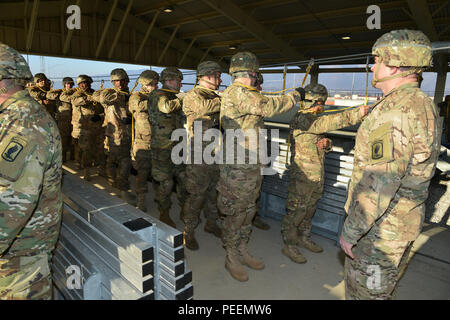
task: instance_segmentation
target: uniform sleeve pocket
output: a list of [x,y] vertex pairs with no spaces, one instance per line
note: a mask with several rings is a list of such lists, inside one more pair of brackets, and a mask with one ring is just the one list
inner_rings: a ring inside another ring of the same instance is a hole
[[388,162],[394,160],[393,151],[393,130],[392,123],[385,123],[374,130],[370,133],[369,138],[369,153],[370,151],[369,162],[371,164],[378,164]]

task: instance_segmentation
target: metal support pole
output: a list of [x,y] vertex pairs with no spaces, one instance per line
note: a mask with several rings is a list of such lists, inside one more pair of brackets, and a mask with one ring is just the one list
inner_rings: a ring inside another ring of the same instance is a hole
[[134,62],[135,60],[136,62],[139,57],[148,38],[153,27],[159,14],[160,14],[160,10],[157,10],[154,15],[152,21],[147,30],[144,37],[134,58]]
[[97,59],[99,55],[101,50],[109,28],[114,12],[114,11],[117,6],[118,2],[118,0],[114,0],[114,2],[111,9],[109,14],[104,28],[101,36],[100,41],[97,47],[95,56]]
[[437,73],[436,84],[435,89],[434,102],[436,105],[441,102],[442,102],[444,94],[447,74],[448,65],[448,61],[445,53],[440,53],[435,56],[436,65]]
[[114,39],[112,45],[108,54],[108,58],[110,59],[114,51],[115,47],[116,46],[120,36],[123,28],[128,16],[134,1],[135,0],[129,0],[129,2],[124,15],[120,24],[118,31],[117,31]]
[[283,93],[281,94],[285,95],[286,83],[287,66],[287,65],[284,66],[283,77]]
[[177,25],[172,33],[172,34],[160,56],[157,63],[160,64],[166,52],[173,40],[176,34],[176,33],[180,27],[180,25]]
[[31,16],[30,23],[27,36],[26,45],[26,50],[27,52],[31,49],[33,37],[36,21],[38,13],[39,3],[40,0],[34,0],[33,5]]
[[188,47],[185,51],[183,55],[178,64],[180,67],[182,63],[190,50],[194,43],[197,38],[195,36],[191,41]]

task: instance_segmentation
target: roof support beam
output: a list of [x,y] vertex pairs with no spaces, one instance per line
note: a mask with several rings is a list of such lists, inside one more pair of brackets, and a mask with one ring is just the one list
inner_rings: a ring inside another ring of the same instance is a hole
[[166,45],[159,58],[157,63],[160,64],[160,63],[166,52],[173,40],[180,26],[181,25],[177,25],[173,31],[171,35],[169,40],[167,41]]
[[178,65],[181,65],[191,48],[196,40],[196,38],[193,38],[190,43],[188,47],[184,52],[183,56],[182,57],[179,61]]
[[116,9],[118,2],[118,0],[114,0],[114,2],[111,9],[109,14],[104,28],[101,36],[100,41],[98,45],[96,51],[95,56],[97,59],[99,55],[106,37],[112,18],[114,14],[114,10]]
[[135,62],[138,59],[145,45],[152,30],[158,16],[159,16],[160,12],[160,10],[157,10],[154,15],[152,21],[148,27],[144,37],[134,58]]
[[426,0],[408,0],[408,5],[411,11],[413,19],[417,25],[418,28],[420,29],[429,37],[430,41],[438,41],[439,39],[434,26],[432,17]]
[[203,60],[204,62],[204,60],[208,54],[211,49],[212,48],[208,48],[205,52],[201,59],[200,59],[199,63],[201,63]]
[[202,0],[211,7],[225,16],[238,25],[243,29],[247,31],[257,38],[264,42],[284,56],[291,57],[297,59],[303,58],[301,54],[282,40],[261,24],[247,14],[246,12],[236,5],[230,0]]
[[36,22],[37,17],[39,8],[39,1],[41,0],[34,0],[32,10],[28,32],[26,42],[26,51],[28,52],[30,49],[32,45],[33,36]]
[[108,58],[111,58],[112,55],[119,39],[121,35],[124,25],[128,17],[130,11],[133,4],[134,0],[129,0],[129,2],[124,15],[121,22],[118,30],[115,35],[114,39],[108,54]]

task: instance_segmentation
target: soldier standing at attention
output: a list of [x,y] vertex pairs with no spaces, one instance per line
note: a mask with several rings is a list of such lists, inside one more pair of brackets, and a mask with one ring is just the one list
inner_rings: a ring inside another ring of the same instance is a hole
[[371,51],[375,58],[372,85],[383,92],[384,97],[373,109],[358,129],[355,146],[354,167],[345,208],[347,216],[340,239],[341,247],[347,255],[345,262],[344,277],[347,299],[391,299],[395,297],[395,289],[406,264],[410,248],[422,229],[429,184],[434,174],[439,150],[440,125],[438,123],[438,111],[432,100],[418,86],[418,75],[432,65],[431,42],[421,31],[411,30],[395,30],[381,36],[375,43]]
[[57,110],[55,102],[48,99],[47,97],[47,93],[49,90],[49,85],[50,81],[44,73],[36,73],[33,80],[35,85],[29,88],[29,92],[31,96],[47,110],[54,119],[56,118],[56,112]]
[[[203,136],[204,132],[211,128],[218,127],[220,108],[220,98],[216,92],[221,82],[221,68],[218,63],[211,61],[206,61],[199,64],[197,70],[197,77],[199,80],[199,85],[195,87],[186,94],[183,99],[183,110],[187,118],[187,128],[189,136],[189,142],[191,151],[190,156],[190,161],[186,166],[186,187],[188,194],[184,207],[182,219],[185,225],[184,234],[186,247],[192,250],[197,250],[199,246],[194,234],[195,229],[199,223],[200,215],[203,208],[206,219],[204,230],[220,238],[221,231],[217,224],[218,215],[216,186],[219,176],[219,169],[217,164],[204,164],[203,158],[203,150],[210,143],[203,140],[203,145],[194,150],[194,135]],[[201,163],[194,163],[194,151],[202,157]]]
[[52,299],[52,282],[50,270],[50,262],[59,233],[62,210],[61,180],[62,176],[62,153],[60,136],[56,123],[29,94],[24,88],[26,83],[33,77],[24,58],[15,50],[0,43],[0,211],[0,299]]
[[[183,75],[179,69],[172,67],[168,67],[161,72],[160,80],[162,84],[162,88],[152,92],[149,97],[149,117],[152,130],[151,135],[152,177],[155,189],[155,197],[160,213],[160,220],[165,223],[173,227],[177,227],[170,217],[169,212],[171,205],[171,200],[170,198],[175,178],[177,183],[182,187],[184,183],[180,176],[181,171],[177,167],[172,161],[171,156],[172,149],[176,142],[171,140],[172,132],[176,129],[182,128],[182,102],[177,96],[182,85]],[[181,209],[184,203],[182,188],[177,188],[177,194]]]
[[91,87],[92,79],[86,75],[79,75],[77,79],[78,89],[71,97],[72,107],[76,115],[79,115],[78,122],[79,133],[78,140],[78,144],[80,152],[81,161],[81,165],[84,171],[84,180],[91,181],[91,172],[90,168],[94,165],[94,160],[99,158],[97,155],[101,153],[103,149],[103,146],[95,143],[98,139],[99,132],[102,127],[102,119],[100,115],[103,113],[103,107],[92,99],[92,95],[94,91]]
[[332,143],[330,139],[324,137],[325,133],[359,123],[368,112],[370,106],[365,106],[329,115],[320,115],[323,110],[323,106],[328,97],[328,93],[326,87],[320,84],[310,84],[305,87],[305,109],[298,112],[291,121],[290,125],[291,145],[291,159],[289,171],[289,181],[288,194],[286,202],[286,214],[283,219],[281,227],[284,244],[282,253],[297,263],[306,263],[306,258],[298,251],[297,244],[315,253],[323,252],[322,248],[310,239],[311,233],[312,221],[318,202],[322,195],[324,184],[324,153],[331,151]]
[[150,70],[146,70],[139,76],[138,81],[141,85],[140,91],[132,94],[129,101],[129,107],[134,119],[134,139],[131,152],[134,167],[137,171],[135,183],[135,189],[138,196],[137,208],[147,213],[146,200],[146,195],[148,191],[148,184],[147,180],[150,173],[151,165],[151,157],[150,148],[151,130],[148,112],[148,97],[151,92],[158,88],[159,76],[157,72]]
[[51,90],[47,92],[46,97],[49,100],[56,101],[57,108],[56,119],[60,133],[62,142],[63,154],[63,162],[67,161],[67,153],[70,149],[71,153],[71,156],[73,156],[73,150],[71,150],[72,145],[71,136],[72,128],[71,124],[72,112],[72,107],[70,103],[66,102],[60,100],[60,95],[65,92],[69,95],[73,94],[77,90],[72,86],[74,86],[74,82],[72,78],[68,77],[64,77],[62,82],[64,87],[60,89]]
[[[270,225],[265,222],[264,221],[260,216],[258,211],[255,215],[255,216],[252,222],[252,225],[259,229],[264,230],[268,230],[270,229]],[[255,87],[260,93],[262,90],[262,84],[264,83],[264,79],[262,73],[259,71],[257,74],[257,78],[255,83]],[[257,201],[257,208],[259,208],[259,198]]]
[[254,86],[259,68],[259,63],[255,55],[250,52],[241,52],[234,55],[231,60],[229,72],[232,76],[233,82],[223,93],[221,104],[221,123],[225,132],[223,145],[226,149],[223,155],[233,150],[228,150],[227,143],[233,148],[243,148],[246,154],[245,159],[239,159],[238,152],[234,152],[234,162],[220,165],[220,177],[217,188],[218,192],[218,208],[224,217],[222,228],[222,239],[226,252],[225,267],[237,281],[248,281],[248,274],[242,263],[253,269],[260,270],[265,267],[264,262],[253,257],[248,252],[248,245],[252,229],[252,221],[257,210],[256,201],[259,196],[262,180],[262,166],[258,157],[257,164],[249,164],[250,155],[259,155],[258,142],[250,145],[247,138],[238,145],[233,137],[228,141],[227,134],[241,130],[245,135],[258,137],[260,129],[264,127],[263,118],[269,117],[289,111],[297,102],[301,101],[302,89],[300,88],[284,96],[267,97],[260,94]]
[[120,196],[131,205],[136,206],[135,197],[128,192],[129,186],[129,179],[131,167],[131,158],[130,154],[131,144],[131,131],[132,117],[128,107],[129,94],[128,89],[129,77],[124,69],[119,68],[111,71],[110,79],[113,84],[113,88],[95,91],[92,97],[93,100],[102,104],[104,108],[105,118],[104,122],[106,126],[106,140],[105,144],[107,151],[106,169],[109,183],[112,186],[118,188],[121,192]]

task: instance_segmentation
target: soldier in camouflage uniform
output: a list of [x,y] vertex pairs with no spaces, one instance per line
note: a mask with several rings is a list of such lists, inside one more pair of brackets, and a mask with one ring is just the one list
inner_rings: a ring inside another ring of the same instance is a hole
[[[205,164],[202,157],[201,163],[194,163],[194,151],[201,155],[209,142],[203,140],[203,145],[194,149],[194,135],[203,136],[204,132],[209,129],[214,127],[218,127],[220,108],[220,98],[216,92],[221,82],[221,68],[218,63],[211,61],[206,61],[199,64],[197,70],[197,78],[199,81],[199,85],[195,87],[186,94],[183,99],[183,110],[187,118],[187,128],[189,136],[190,152],[190,160],[186,166],[186,187],[188,194],[184,207],[183,215],[182,219],[185,225],[184,236],[186,247],[192,250],[197,250],[199,246],[194,234],[195,229],[199,223],[200,215],[203,208],[206,219],[204,230],[220,238],[221,232],[217,224],[218,215],[216,186],[219,176],[219,169],[217,164]],[[200,129],[201,124],[201,130],[196,131],[196,128]]]
[[147,180],[151,169],[151,160],[150,145],[151,131],[148,113],[148,97],[151,92],[158,88],[159,76],[157,72],[150,70],[146,70],[139,76],[138,81],[141,85],[141,90],[132,94],[129,101],[129,108],[134,120],[134,139],[131,152],[134,167],[137,171],[135,183],[135,188],[138,198],[137,207],[141,210],[145,212],[147,211],[146,202],[146,195],[148,191],[148,184]]
[[323,252],[322,248],[311,240],[311,222],[315,213],[317,204],[323,193],[324,181],[324,153],[331,151],[332,143],[330,139],[324,137],[325,133],[359,123],[369,110],[369,106],[363,106],[334,114],[320,114],[323,110],[323,106],[328,97],[327,89],[322,84],[310,84],[305,87],[305,100],[304,107],[291,119],[290,128],[291,153],[291,164],[289,170],[289,181],[288,194],[286,202],[286,214],[283,219],[281,227],[284,244],[282,253],[297,263],[306,263],[306,258],[298,251],[297,244],[315,253]]
[[171,140],[172,132],[176,129],[183,128],[182,105],[182,100],[176,96],[182,86],[181,81],[183,77],[182,73],[176,68],[172,67],[168,67],[161,72],[160,80],[162,84],[162,88],[152,92],[149,97],[149,117],[152,130],[151,136],[152,176],[155,189],[155,197],[160,213],[160,220],[169,225],[175,228],[175,224],[170,217],[169,212],[171,205],[170,199],[175,177],[177,185],[177,195],[181,209],[183,207],[186,195],[185,186],[184,188],[183,166],[174,164],[171,159],[171,151],[176,142]]
[[421,31],[411,30],[395,30],[381,36],[373,46],[372,53],[375,57],[372,85],[382,91],[384,95],[358,129],[355,146],[354,167],[345,208],[348,215],[344,225],[340,240],[341,246],[347,255],[345,263],[344,276],[347,299],[391,299],[395,297],[395,289],[406,262],[412,244],[421,232],[425,211],[425,202],[428,196],[428,188],[435,171],[439,149],[440,127],[437,109],[432,100],[418,86],[418,76],[424,69],[432,65],[431,42]]
[[67,161],[67,153],[70,149],[72,156],[73,152],[71,148],[72,144],[71,137],[72,128],[71,124],[72,112],[72,108],[70,103],[64,102],[59,99],[61,94],[67,91],[68,95],[72,94],[77,90],[72,86],[74,86],[74,82],[72,78],[68,77],[64,77],[62,82],[63,84],[63,88],[48,91],[46,95],[47,100],[56,101],[57,108],[56,119],[60,133],[62,141],[63,155],[63,162]]
[[[222,225],[222,239],[226,252],[225,267],[236,280],[243,281],[248,281],[248,274],[242,264],[246,265],[253,269],[260,270],[265,267],[264,262],[251,256],[248,251],[248,245],[252,229],[252,221],[257,210],[256,201],[259,196],[262,180],[262,167],[259,157],[259,142],[250,144],[247,138],[239,144],[233,139],[227,136],[240,129],[248,136],[256,136],[256,141],[260,131],[264,126],[263,119],[288,111],[298,102],[302,99],[300,91],[294,91],[284,96],[267,97],[260,94],[254,86],[259,67],[259,63],[255,55],[250,52],[239,52],[232,57],[229,71],[233,78],[233,83],[222,93],[221,110],[221,123],[225,132],[223,145],[224,149],[224,159],[229,147],[227,143],[232,147],[244,148],[246,155],[245,159],[239,159],[238,152],[234,152],[234,163],[227,163],[220,166],[220,177],[217,188],[218,192],[218,208],[224,217]],[[250,155],[257,155],[257,164],[249,164]]]
[[50,270],[50,262],[59,233],[62,208],[61,180],[62,174],[62,153],[60,136],[56,123],[29,94],[24,88],[26,83],[33,77],[23,57],[15,50],[0,43],[0,205],[0,299],[52,299],[52,280]]
[[56,115],[57,109],[56,102],[48,99],[47,97],[47,93],[49,90],[49,85],[50,81],[44,73],[36,73],[33,80],[35,85],[29,88],[29,94],[48,111],[53,118],[56,119]]
[[84,171],[84,179],[90,181],[92,173],[90,169],[94,164],[94,159],[99,159],[98,155],[102,153],[103,149],[103,141],[102,136],[98,134],[102,128],[102,117],[103,109],[101,105],[92,99],[92,95],[94,91],[91,87],[92,79],[86,75],[79,75],[77,78],[78,90],[71,95],[71,103],[74,114],[78,115],[77,120],[79,154],[81,161],[81,166]]
[[[255,216],[252,222],[252,225],[259,229],[264,230],[268,230],[270,229],[270,225],[269,225],[265,222],[263,220],[260,216],[258,211],[255,215]],[[262,85],[264,81],[263,74],[259,71],[257,74],[257,78],[255,82],[255,87],[258,91],[262,92]],[[259,203],[259,199],[258,197],[257,204],[257,208],[261,207],[260,206]]]
[[132,205],[136,205],[135,197],[128,192],[129,186],[129,179],[131,167],[131,157],[130,153],[131,147],[131,132],[132,116],[128,108],[129,93],[128,88],[129,79],[125,70],[119,68],[111,71],[110,80],[113,84],[113,88],[106,89],[95,91],[91,98],[95,101],[101,103],[104,108],[105,117],[104,122],[106,126],[106,138],[105,145],[107,152],[106,171],[110,185],[118,188],[121,192],[121,197],[126,201]]

